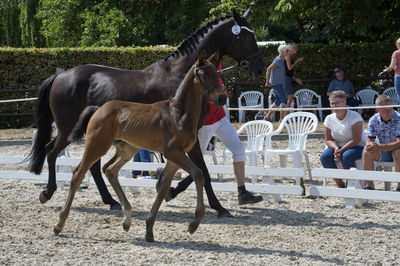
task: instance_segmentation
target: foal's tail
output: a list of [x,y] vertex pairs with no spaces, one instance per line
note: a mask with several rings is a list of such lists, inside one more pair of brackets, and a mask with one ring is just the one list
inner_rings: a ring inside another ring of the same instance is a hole
[[89,120],[99,107],[100,106],[87,106],[83,111],[80,116],[79,120],[71,132],[68,138],[68,141],[73,142],[78,140],[81,139],[86,131]]
[[27,157],[24,161],[29,161],[29,171],[37,174],[41,173],[44,162],[46,155],[46,145],[51,139],[52,127],[52,123],[54,119],[50,109],[49,102],[49,94],[54,81],[57,75],[52,75],[42,83],[42,84],[38,89],[38,97],[36,109],[36,114],[35,123],[37,127],[37,132],[34,138],[32,147],[31,151]]

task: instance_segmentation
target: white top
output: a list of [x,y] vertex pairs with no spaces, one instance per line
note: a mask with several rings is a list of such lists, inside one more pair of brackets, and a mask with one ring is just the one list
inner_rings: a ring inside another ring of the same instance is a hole
[[[351,110],[347,110],[347,114],[343,120],[339,120],[334,112],[325,118],[324,125],[327,128],[331,130],[331,134],[333,138],[336,142],[339,147],[343,146],[348,142],[353,139],[352,126],[356,123],[363,120],[360,114],[356,112]],[[366,142],[366,136],[362,130],[361,139],[357,146],[364,146]]]

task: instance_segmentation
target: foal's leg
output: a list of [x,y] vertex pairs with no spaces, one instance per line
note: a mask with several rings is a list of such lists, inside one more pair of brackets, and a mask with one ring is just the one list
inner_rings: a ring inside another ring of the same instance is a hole
[[[225,209],[220,203],[215,194],[211,185],[211,178],[204,160],[199,144],[198,140],[188,155],[190,158],[202,171],[204,178],[204,187],[206,192],[210,207],[218,212],[218,217],[233,217],[228,210]],[[178,183],[178,186],[170,191],[170,198],[173,198],[183,191],[190,185],[192,181],[192,177],[190,175]]]
[[59,218],[59,222],[55,226],[53,231],[55,235],[58,235],[62,230],[64,226],[70,210],[74,196],[79,186],[82,182],[84,178],[86,173],[90,168],[100,157],[104,155],[111,146],[112,140],[102,139],[100,135],[101,142],[99,141],[91,141],[87,140],[84,154],[82,159],[80,163],[73,171],[73,175],[71,180],[69,193],[64,207],[60,213]]
[[124,220],[123,223],[123,230],[128,231],[131,225],[132,208],[129,202],[126,197],[126,196],[121,187],[118,178],[118,174],[122,166],[132,158],[137,152],[136,148],[126,143],[115,145],[116,149],[115,155],[103,166],[103,171],[107,177],[109,181],[117,195],[123,207]]
[[193,220],[189,225],[189,233],[194,233],[198,227],[204,215],[205,211],[204,201],[203,196],[203,187],[205,183],[202,171],[194,162],[187,157],[185,153],[178,151],[177,152],[165,154],[166,158],[171,161],[172,161],[181,168],[189,173],[192,177],[196,185],[197,197],[197,203],[196,207],[195,216]]
[[153,228],[158,211],[161,204],[164,199],[167,192],[170,187],[173,176],[179,168],[173,163],[168,160],[166,166],[163,170],[161,175],[162,175],[160,184],[160,188],[157,195],[149,214],[146,220],[146,231],[145,240],[148,242],[154,242]]
[[184,152],[177,150],[175,151],[169,151],[164,154],[167,160],[167,164],[165,169],[163,170],[160,185],[160,189],[155,202],[148,217],[146,221],[146,241],[152,242],[154,241],[153,232],[153,227],[158,210],[161,203],[169,189],[171,184],[172,177],[175,173],[178,168],[177,166],[190,173],[194,180],[196,184],[197,196],[197,203],[196,207],[195,216],[192,222],[190,222],[188,229],[191,234],[195,232],[199,225],[204,215],[205,211],[204,201],[203,196],[203,191],[204,179],[201,170],[188,158]]

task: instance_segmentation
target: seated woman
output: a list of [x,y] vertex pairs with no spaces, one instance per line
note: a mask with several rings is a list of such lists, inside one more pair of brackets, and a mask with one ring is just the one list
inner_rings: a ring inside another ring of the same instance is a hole
[[[357,112],[350,110],[343,109],[341,110],[332,110],[332,114],[328,115],[325,119],[324,123],[325,129],[325,134],[326,148],[320,156],[320,161],[324,168],[338,168],[338,165],[342,165],[344,169],[350,169],[351,167],[355,167],[355,161],[361,159],[364,146],[367,138],[363,132],[363,119]],[[347,96],[345,92],[341,91],[332,91],[329,96],[330,107],[346,107],[346,102]],[[339,188],[344,188],[346,186],[342,179],[334,179]]]

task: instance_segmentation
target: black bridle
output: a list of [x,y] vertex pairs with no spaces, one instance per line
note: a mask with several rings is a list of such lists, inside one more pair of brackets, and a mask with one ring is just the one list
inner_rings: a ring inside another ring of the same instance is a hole
[[[236,64],[223,69],[220,71],[222,72],[234,69],[240,67],[246,68],[247,67],[250,65],[249,60],[258,57],[262,55],[260,51],[258,49],[257,51],[249,55],[244,56],[242,60]],[[239,45],[243,55],[244,52],[245,50],[239,33],[238,35],[233,34],[232,40],[232,44],[235,40],[239,41]],[[238,26],[242,29],[244,27],[240,26]],[[250,30],[246,28],[245,30]]]

